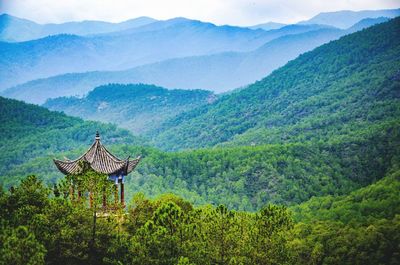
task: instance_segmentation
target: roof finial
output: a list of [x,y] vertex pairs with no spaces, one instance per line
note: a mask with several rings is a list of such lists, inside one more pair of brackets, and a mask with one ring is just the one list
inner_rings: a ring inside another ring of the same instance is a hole
[[96,131],[96,135],[95,139],[98,140],[100,140],[100,136],[98,131]]

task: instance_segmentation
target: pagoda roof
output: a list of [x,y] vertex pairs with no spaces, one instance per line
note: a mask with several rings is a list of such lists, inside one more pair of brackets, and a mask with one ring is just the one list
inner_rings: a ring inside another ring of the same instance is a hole
[[118,158],[109,152],[101,143],[98,131],[96,134],[95,141],[92,145],[83,155],[78,158],[74,160],[61,160],[53,159],[54,163],[61,172],[66,175],[74,175],[82,173],[82,164],[86,162],[93,170],[99,173],[110,175],[126,175],[133,171],[139,162],[140,160],[140,156],[130,161],[129,157],[123,160]]

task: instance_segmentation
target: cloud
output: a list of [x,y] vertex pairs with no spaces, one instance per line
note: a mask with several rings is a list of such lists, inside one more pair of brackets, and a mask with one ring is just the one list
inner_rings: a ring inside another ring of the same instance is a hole
[[289,23],[309,18],[321,12],[344,10],[360,10],[394,8],[399,6],[399,0],[338,0],[332,1],[318,0],[201,0],[84,0],[0,0],[0,8],[2,13],[9,13],[16,16],[33,20],[40,23],[58,23],[67,21],[88,20],[100,20],[117,22],[140,16],[148,16],[160,19],[166,19],[174,17],[184,17],[212,22],[218,24],[249,25],[270,21]]

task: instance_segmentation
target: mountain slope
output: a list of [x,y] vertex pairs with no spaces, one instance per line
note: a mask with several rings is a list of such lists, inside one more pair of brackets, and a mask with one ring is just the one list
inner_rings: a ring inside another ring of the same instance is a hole
[[393,165],[398,164],[400,156],[400,132],[399,121],[370,127],[366,132],[358,134],[350,139],[333,136],[329,142],[276,144],[272,145],[205,149],[179,152],[162,152],[149,147],[141,147],[145,142],[131,136],[127,131],[117,129],[113,126],[92,122],[87,122],[39,107],[12,100],[0,98],[0,177],[0,183],[8,187],[17,183],[20,178],[29,174],[35,174],[50,183],[58,180],[61,176],[51,159],[64,157],[75,158],[82,154],[93,141],[93,131],[100,130],[103,141],[112,153],[120,157],[140,154],[143,158],[136,170],[126,178],[126,193],[128,201],[137,192],[143,192],[148,195],[155,196],[165,192],[174,192],[197,204],[211,203],[216,205],[223,203],[235,209],[255,210],[270,202],[291,205],[306,201],[313,196],[336,195],[344,195],[359,187],[367,185],[383,177]]
[[298,206],[292,207],[297,223],[291,233],[291,241],[292,253],[296,253],[293,264],[311,264],[317,259],[323,264],[395,264],[399,263],[400,223],[400,204],[398,193],[400,186],[400,170],[394,169],[383,179],[373,184],[344,196],[336,196],[316,197]]
[[278,67],[283,65],[289,60],[293,59],[299,54],[333,39],[339,38],[344,32],[337,30],[326,29],[286,36],[278,38],[266,44],[254,51],[246,53],[226,52],[212,55],[180,58],[168,60],[153,64],[136,67],[130,70],[110,72],[93,72],[73,74],[69,74],[36,80],[14,87],[10,88],[3,92],[3,95],[33,103],[43,103],[46,99],[61,96],[81,95],[88,92],[93,87],[108,83],[149,83],[173,88],[190,89],[204,88],[217,92],[224,92],[231,89],[246,85],[265,76]]
[[15,42],[27,41],[42,38],[50,35],[65,34],[87,35],[94,34],[106,33],[125,30],[131,28],[143,26],[158,21],[148,17],[141,17],[118,23],[112,23],[100,21],[92,21],[70,22],[58,24],[38,24],[32,21],[16,17],[6,14],[2,14],[0,17],[0,41]]
[[[261,30],[256,31],[244,28],[230,27],[218,27],[212,24],[189,20],[185,19],[159,30],[147,30],[146,26],[140,27],[141,30],[115,35],[106,34],[102,35],[87,37],[72,35],[56,35],[37,40],[19,43],[0,43],[0,67],[11,70],[9,74],[0,74],[0,80],[3,89],[7,87],[34,79],[71,72],[79,72],[99,70],[120,70],[139,65],[176,57],[206,54],[229,50],[250,50],[257,47],[265,42],[263,37],[266,33]],[[168,24],[168,20],[160,23]]]
[[337,41],[329,43],[301,56],[274,72],[266,78],[238,92],[222,97],[214,103],[181,115],[163,125],[159,131],[153,132],[154,142],[163,148],[174,149],[210,146],[223,143],[242,144],[279,143],[291,141],[320,140],[328,139],[331,134],[349,135],[370,125],[397,118],[400,113],[399,102],[399,60],[400,52],[399,37],[400,19],[396,19],[344,37]]
[[361,20],[369,18],[374,18],[385,17],[392,18],[400,16],[400,9],[388,9],[386,10],[376,10],[354,11],[345,11],[329,12],[321,13],[306,21],[299,22],[299,24],[321,24],[328,25],[343,29],[348,28],[356,23]]
[[357,188],[367,185],[383,177],[394,164],[398,163],[400,155],[400,129],[398,120],[370,127],[351,138],[332,136],[329,141],[293,143],[243,147],[217,148],[177,152],[163,152],[147,147],[137,147],[144,144],[126,132],[109,125],[87,122],[39,107],[12,100],[0,99],[1,112],[0,165],[0,182],[8,187],[15,184],[22,176],[34,173],[49,182],[55,182],[61,175],[52,162],[52,158],[77,157],[84,152],[93,140],[93,131],[99,129],[102,134],[102,139],[110,150],[119,157],[141,154],[143,158],[137,169],[126,178],[126,193],[128,201],[135,193],[140,191],[153,197],[168,191],[178,194],[197,204],[211,203],[216,205],[223,203],[235,209],[255,210],[267,203],[275,202],[290,205],[306,201],[312,196],[339,195],[346,194]]
[[241,52],[254,50],[269,41],[285,35],[309,31],[325,27],[312,25],[292,26],[267,32],[262,30],[253,30],[246,28],[227,26],[216,26],[210,23],[184,19],[175,19],[152,23],[148,25],[126,31],[84,37],[73,35],[56,35],[37,40],[19,43],[10,43],[0,42],[0,67],[9,69],[8,73],[0,73],[0,90],[35,79],[73,72],[122,70],[145,64],[153,63],[168,59],[181,57],[205,55],[229,51]]
[[122,85],[114,84],[98,87],[96,88],[83,98],[57,98],[46,102],[44,106],[51,110],[62,111],[69,115],[77,116],[85,119],[116,123],[120,127],[128,129],[136,133],[144,133],[149,130],[156,129],[160,123],[181,113],[202,105],[213,102],[217,97],[211,92],[199,90],[169,90],[159,87],[148,85]]
[[[0,183],[7,184],[15,184],[18,179],[28,174],[45,173],[50,168],[54,167],[52,160],[59,152],[63,152],[90,145],[97,130],[104,136],[106,143],[144,144],[143,140],[133,136],[126,130],[118,129],[113,125],[94,122],[87,122],[77,118],[73,118],[57,112],[52,112],[44,108],[9,99],[0,97],[0,177]],[[51,176],[53,181],[60,176],[53,168]],[[21,170],[21,166],[30,164],[29,171]]]
[[[247,85],[266,76],[274,70],[303,53],[332,40],[337,39],[342,36],[388,20],[387,18],[364,19],[347,30],[314,27],[318,30],[304,31],[313,28],[286,27],[285,32],[290,34],[277,38],[250,52],[227,52],[204,56],[198,56],[172,59],[152,64],[145,65],[122,71],[104,72],[94,72],[69,74],[36,80],[11,88],[4,92],[5,96],[23,100],[27,102],[42,104],[47,98],[60,96],[83,95],[94,87],[109,83],[149,83],[167,87],[186,89],[196,89],[201,88],[211,90],[218,93]],[[294,34],[295,31],[303,33]]]
[[354,191],[347,195],[335,197],[334,196],[316,197],[304,203],[292,208],[295,218],[304,222],[310,222],[331,220],[340,221],[347,224],[351,222],[364,223],[370,223],[375,220],[386,218],[393,219],[395,215],[400,213],[400,198],[397,193],[400,189],[400,170],[393,170],[389,173],[384,178],[366,187]]

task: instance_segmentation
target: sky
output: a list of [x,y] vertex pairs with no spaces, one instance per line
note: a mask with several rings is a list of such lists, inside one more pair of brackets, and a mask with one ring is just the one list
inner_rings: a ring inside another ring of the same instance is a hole
[[293,23],[308,19],[321,12],[327,12],[343,10],[371,10],[396,8],[400,7],[400,0],[123,0],[122,0],[0,0],[0,13],[6,13],[40,23],[60,23],[69,21],[96,20],[118,22],[141,16],[147,16],[159,19],[167,19],[175,17],[183,17],[210,22],[220,25],[227,24],[245,26],[257,24],[271,21],[285,23]]

